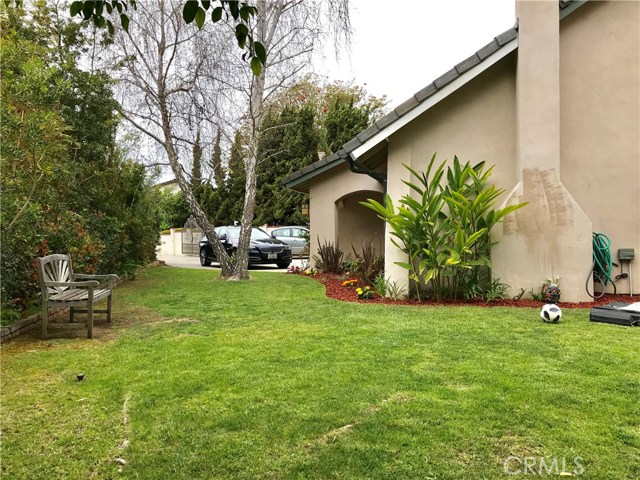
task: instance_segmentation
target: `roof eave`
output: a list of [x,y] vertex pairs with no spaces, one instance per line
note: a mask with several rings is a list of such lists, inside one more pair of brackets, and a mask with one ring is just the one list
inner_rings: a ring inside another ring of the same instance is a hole
[[[421,90],[345,144],[340,151],[293,174],[281,181],[285,186],[301,192],[308,191],[310,179],[347,161],[347,155],[354,160],[359,159],[397,131],[515,50],[518,48],[517,25],[499,35],[490,43]],[[561,20],[585,4],[589,0],[561,0],[559,4]]]
[[283,184],[285,187],[302,193],[308,193],[308,185],[306,185],[310,179],[341,164],[346,162],[345,158],[339,157],[334,160],[318,168],[316,168],[302,175],[290,180],[284,179]]
[[369,151],[381,142],[387,139],[394,133],[399,130],[451,94],[469,82],[512,52],[518,48],[518,39],[516,37],[489,56],[447,84],[443,86],[425,100],[399,117],[376,134],[354,149],[349,153],[353,159],[358,159]]
[[571,1],[567,1],[563,4],[561,1],[560,8],[560,18],[561,20],[570,14],[577,9],[586,4],[588,0],[573,0]]

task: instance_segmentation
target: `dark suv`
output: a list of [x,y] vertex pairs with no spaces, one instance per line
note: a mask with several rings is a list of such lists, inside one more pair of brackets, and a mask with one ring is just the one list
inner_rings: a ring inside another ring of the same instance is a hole
[[[261,229],[254,227],[251,232],[251,236],[249,250],[249,265],[275,264],[280,268],[288,268],[292,260],[292,256],[291,247],[281,240],[275,239]],[[237,249],[239,241],[240,230],[240,226],[224,226],[214,228],[217,235],[228,254],[232,256]],[[214,261],[216,261],[215,253],[206,236],[199,242],[200,248],[200,264],[203,266],[208,266]]]

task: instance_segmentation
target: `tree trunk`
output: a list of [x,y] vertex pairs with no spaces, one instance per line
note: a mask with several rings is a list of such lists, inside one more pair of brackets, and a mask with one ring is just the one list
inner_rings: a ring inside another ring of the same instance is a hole
[[[257,14],[253,38],[265,47],[268,57],[259,76],[251,76],[249,85],[237,81],[236,77],[222,78],[217,85],[222,95],[227,87],[241,92],[249,98],[248,118],[249,150],[244,159],[246,177],[244,206],[236,263],[230,259],[195,196],[178,158],[186,143],[192,143],[183,137],[192,127],[182,116],[186,112],[174,111],[181,102],[195,102],[191,92],[200,85],[201,69],[208,57],[203,50],[194,63],[180,62],[191,48],[197,32],[183,28],[180,3],[158,0],[154,2],[141,2],[139,7],[149,13],[149,22],[133,20],[129,31],[130,43],[123,42],[122,48],[117,54],[128,70],[123,79],[134,92],[123,92],[124,100],[132,105],[129,115],[124,107],[120,112],[135,127],[162,145],[167,154],[168,161],[195,219],[209,239],[222,268],[222,277],[233,279],[248,279],[248,255],[252,225],[254,219],[259,140],[266,99],[299,73],[310,56],[322,30],[318,14],[322,3],[316,1],[305,3],[298,0],[256,0]],[[347,0],[338,0],[338,17],[348,30],[348,10],[343,8]],[[208,78],[215,81],[218,74],[225,75],[226,70],[216,70]],[[219,175],[215,182],[219,188],[224,178]],[[268,68],[269,72],[269,83],[265,74]],[[209,98],[203,89],[203,98]]]
[[179,162],[177,151],[174,145],[169,112],[167,101],[165,69],[163,63],[167,47],[164,32],[164,24],[167,20],[164,10],[162,8],[161,19],[161,37],[158,43],[158,51],[157,90],[157,97],[161,118],[161,123],[164,139],[163,146],[166,152],[169,163],[177,181],[191,210],[195,220],[209,240],[221,268],[221,276],[225,278],[234,277],[234,265],[215,232],[214,227],[209,221],[192,191],[191,186],[183,174],[182,167]]
[[[264,109],[265,73],[269,64],[265,64],[260,75],[252,79],[250,90],[250,128],[249,153],[244,160],[246,177],[244,207],[242,216],[237,258],[234,274],[236,278],[241,279],[249,278],[248,269],[248,254],[251,232],[255,211],[255,200],[257,179],[258,147],[261,131],[261,126]],[[282,1],[272,5],[270,15],[265,15],[268,10],[265,0],[259,0],[257,6],[259,13],[259,17],[257,21],[256,40],[262,42],[268,51],[270,45],[270,41],[277,26],[282,10]]]
[[237,255],[237,262],[235,266],[234,276],[240,279],[244,279],[249,278],[248,269],[248,252],[250,244],[250,239],[255,209],[256,177],[256,162],[250,160],[245,162],[246,177],[244,206],[241,224],[240,236]]

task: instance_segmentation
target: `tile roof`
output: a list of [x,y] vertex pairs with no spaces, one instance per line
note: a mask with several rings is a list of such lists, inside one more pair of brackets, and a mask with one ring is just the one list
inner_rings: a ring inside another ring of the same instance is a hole
[[[320,173],[327,170],[330,165],[335,166],[346,161],[347,155],[363,144],[378,133],[417,107],[453,81],[457,79],[514,40],[518,37],[517,25],[494,37],[492,41],[439,77],[381,118],[372,125],[344,144],[341,150],[322,159],[296,172],[281,180],[284,185],[290,184],[310,173],[315,172]],[[561,10],[578,3],[583,3],[584,0],[559,0],[559,6]]]

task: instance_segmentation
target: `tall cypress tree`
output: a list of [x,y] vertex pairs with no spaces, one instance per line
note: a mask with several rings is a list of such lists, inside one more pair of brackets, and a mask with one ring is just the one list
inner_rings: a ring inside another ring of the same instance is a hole
[[[336,150],[371,123],[381,114],[385,99],[368,96],[362,88],[336,83],[321,88],[313,83],[304,83],[300,86],[293,88],[283,96],[275,100],[262,122],[262,131],[258,154],[259,160],[254,224],[308,224],[308,215],[302,215],[301,207],[307,200],[306,196],[285,188],[281,184],[281,179],[318,160],[318,150],[326,150],[327,154]],[[235,136],[228,165],[228,176],[224,180],[224,170],[219,166],[220,176],[216,177],[217,157],[215,145],[211,161],[216,187],[210,193],[206,210],[215,224],[228,224],[240,219],[243,205],[245,176],[243,158],[246,153],[247,140],[240,129]],[[215,140],[218,145],[220,132]]]
[[329,153],[336,152],[347,142],[368,126],[370,122],[370,112],[365,108],[356,105],[357,97],[345,91],[345,95],[336,95],[329,103],[324,121],[324,127],[326,138],[326,143]]
[[218,186],[218,193],[220,202],[217,211],[217,224],[233,224],[234,221],[239,221],[243,211],[245,182],[245,172],[243,159],[246,154],[246,142],[240,129],[235,134],[228,165],[229,169],[227,178],[224,183],[224,187],[221,192]]
[[195,141],[193,148],[193,158],[191,178],[191,186],[195,193],[202,185],[202,155],[203,151],[200,142],[200,130],[198,129]]
[[308,217],[301,214],[301,206],[305,200],[305,195],[284,188],[281,179],[317,160],[319,138],[315,124],[315,109],[308,105],[286,106],[278,113],[272,112],[263,119],[264,132],[261,137],[259,152],[258,189],[256,199],[256,224],[308,224]]
[[213,173],[213,177],[216,188],[220,188],[224,185],[225,175],[222,164],[221,145],[220,147],[221,139],[221,131],[222,130],[218,129],[213,149],[211,161],[211,166]]

